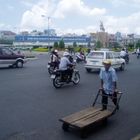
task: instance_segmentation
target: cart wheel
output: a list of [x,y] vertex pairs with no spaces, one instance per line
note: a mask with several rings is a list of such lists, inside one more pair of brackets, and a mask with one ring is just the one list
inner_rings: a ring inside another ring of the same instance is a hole
[[80,137],[83,139],[87,138],[88,136],[87,129],[82,129],[80,133]]
[[63,123],[62,128],[64,131],[68,131],[69,125],[65,123]]
[[107,125],[108,119],[106,117],[103,121],[103,125]]

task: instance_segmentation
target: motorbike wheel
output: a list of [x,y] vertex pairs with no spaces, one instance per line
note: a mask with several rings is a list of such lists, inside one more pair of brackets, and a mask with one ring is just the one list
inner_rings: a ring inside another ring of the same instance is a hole
[[62,84],[60,81],[61,81],[61,78],[58,76],[56,76],[54,80],[53,78],[53,84],[55,88],[61,88]]
[[79,63],[79,61],[80,60],[76,59],[76,62]]
[[75,74],[74,72],[73,81],[73,82],[75,85],[79,83],[80,81],[80,75],[77,71]]
[[120,69],[122,71],[124,71],[125,67],[125,64],[122,63]]
[[129,59],[127,59],[126,62],[127,65],[129,63]]
[[90,68],[86,68],[86,70],[89,74],[91,71],[91,69]]
[[128,56],[125,60],[127,65],[129,62],[129,57]]

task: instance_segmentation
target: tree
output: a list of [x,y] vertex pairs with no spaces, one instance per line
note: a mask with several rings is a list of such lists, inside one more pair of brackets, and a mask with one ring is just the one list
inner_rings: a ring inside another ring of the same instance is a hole
[[140,48],[140,40],[138,40],[138,42],[136,44],[136,48]]
[[0,39],[0,44],[7,44],[12,45],[13,44],[13,40]]
[[59,44],[59,48],[64,49],[65,47],[65,45],[63,40],[64,39],[60,40]]
[[130,43],[128,44],[128,48],[133,49],[134,48],[134,44]]
[[90,48],[91,46],[90,42],[89,41],[87,46]]
[[73,47],[77,47],[77,43],[75,42],[73,42]]
[[119,43],[118,42],[114,42],[113,45],[113,46],[115,49],[120,47]]
[[54,42],[54,48],[57,49],[59,48],[59,46],[58,42]]
[[96,43],[96,47],[98,48],[102,48],[103,46],[103,44],[98,40]]

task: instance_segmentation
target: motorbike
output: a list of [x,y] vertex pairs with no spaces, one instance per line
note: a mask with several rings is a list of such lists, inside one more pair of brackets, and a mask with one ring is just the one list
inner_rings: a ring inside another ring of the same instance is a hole
[[140,53],[137,53],[137,59],[139,59],[140,55]]
[[81,62],[85,62],[85,55],[79,54],[77,54],[76,57],[76,61],[77,63]]
[[129,54],[125,54],[127,55],[121,57],[125,60],[126,64],[130,63],[129,62]]
[[71,83],[71,82],[76,85],[80,82],[80,75],[78,70],[74,67],[73,70],[72,78],[70,80],[69,76],[71,75],[65,74],[64,75],[64,71],[57,69],[59,70],[55,70],[51,76],[51,78],[53,81],[53,86],[56,88],[61,88],[63,85]]

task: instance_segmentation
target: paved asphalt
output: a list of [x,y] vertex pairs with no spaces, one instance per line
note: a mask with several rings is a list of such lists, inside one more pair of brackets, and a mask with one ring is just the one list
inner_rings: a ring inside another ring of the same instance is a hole
[[[80,84],[76,86],[70,85],[65,86],[60,89],[55,89],[52,84],[52,82],[48,74],[46,66],[47,64],[47,55],[38,55],[38,59],[33,61],[29,61],[23,69],[3,68],[0,69],[0,140],[77,140],[81,139],[77,133],[71,133],[64,132],[61,128],[62,123],[58,121],[61,118],[72,113],[79,111],[88,107],[92,104],[100,84],[98,73],[87,73],[84,68],[82,64],[77,65],[81,75],[81,80]],[[135,136],[140,133],[140,91],[140,60],[136,59],[135,55],[132,55],[130,59],[130,64],[128,64],[126,70],[122,72],[118,71],[117,73],[118,77],[118,86],[120,90],[124,93],[120,102],[120,110],[114,115],[110,117],[107,126],[97,128],[94,132],[90,134],[87,140],[129,140]]]

